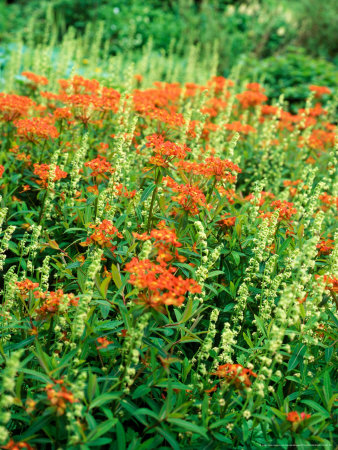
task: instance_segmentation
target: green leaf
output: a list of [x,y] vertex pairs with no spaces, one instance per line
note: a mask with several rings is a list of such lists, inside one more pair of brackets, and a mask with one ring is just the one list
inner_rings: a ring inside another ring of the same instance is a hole
[[288,366],[288,371],[290,371],[297,367],[300,362],[303,361],[303,357],[306,351],[306,345],[304,344],[298,344],[295,349],[289,361]]
[[327,364],[330,361],[333,354],[333,346],[326,348],[325,351],[325,360]]
[[96,439],[109,431],[117,424],[118,420],[119,419],[114,418],[103,422],[96,427],[87,437],[87,441],[90,441]]
[[297,446],[297,450],[308,450],[309,446],[309,443],[311,447],[311,444],[307,440],[298,435],[295,436],[295,441]]
[[163,428],[157,427],[156,426],[155,430],[164,437],[174,450],[180,450],[181,448],[175,439],[170,432]]
[[90,403],[90,408],[88,409],[91,409],[102,406],[103,405],[117,399],[121,397],[122,393],[122,391],[119,392],[105,393],[97,397]]
[[332,396],[332,389],[330,377],[330,373],[327,371],[326,373],[325,371],[323,382],[324,380],[323,386],[323,390],[325,399],[327,404],[328,404]]
[[168,418],[167,421],[172,424],[175,425],[180,428],[200,435],[206,438],[207,440],[207,429],[203,427],[201,427],[191,422],[185,421],[187,420],[172,418]]
[[117,443],[118,450],[124,450],[126,449],[126,445],[125,432],[123,427],[120,421],[118,421],[116,425]]
[[140,201],[140,203],[142,203],[151,195],[152,191],[156,188],[156,184],[152,183],[143,191]]
[[233,258],[236,265],[237,267],[240,263],[240,255],[236,252],[232,252],[231,255]]
[[150,388],[144,385],[141,385],[137,387],[133,393],[132,398],[132,399],[136,399],[140,397],[146,396],[151,390]]
[[120,273],[116,265],[114,264],[112,264],[111,269],[112,277],[115,284],[118,289],[120,289],[121,288],[123,284],[122,282]]
[[101,294],[104,299],[106,299],[107,295],[108,287],[110,283],[111,279],[110,277],[106,277],[100,285],[99,289]]
[[44,374],[30,369],[22,368],[18,370],[19,374],[21,372],[29,376],[26,378],[29,378],[41,381],[47,384],[51,383],[52,381],[48,376]]
[[213,429],[218,428],[218,427],[223,426],[230,422],[235,416],[236,415],[232,413],[226,416],[228,417],[221,419],[220,419],[213,423],[209,426],[209,429]]
[[276,416],[283,420],[285,420],[286,416],[286,414],[279,410],[275,408],[271,407],[270,408],[274,413]]
[[309,406],[315,410],[321,413],[324,417],[329,418],[330,416],[329,412],[323,407],[314,401],[309,399],[305,399],[301,401],[302,403],[307,405]]

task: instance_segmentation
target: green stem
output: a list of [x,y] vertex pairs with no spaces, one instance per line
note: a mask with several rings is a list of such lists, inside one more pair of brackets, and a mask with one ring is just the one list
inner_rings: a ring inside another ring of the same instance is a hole
[[159,170],[155,180],[156,187],[155,188],[152,195],[149,213],[147,227],[147,231],[149,232],[150,230],[152,217],[153,215],[153,208],[156,196],[158,190],[158,186],[160,181],[161,175],[161,171]]

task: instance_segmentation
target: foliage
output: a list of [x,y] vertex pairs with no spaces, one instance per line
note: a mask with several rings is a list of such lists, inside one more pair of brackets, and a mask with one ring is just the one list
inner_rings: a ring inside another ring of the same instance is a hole
[[262,81],[267,84],[267,92],[270,98],[278,99],[282,93],[286,101],[288,101],[295,111],[298,106],[305,101],[308,95],[308,86],[314,84],[328,86],[335,90],[338,80],[336,66],[324,60],[315,59],[307,55],[303,49],[297,48],[290,48],[287,52],[281,55],[273,56],[259,61],[249,58],[244,61],[245,68],[243,76]]
[[298,42],[309,52],[315,56],[320,56],[324,57],[337,58],[338,50],[337,38],[338,30],[337,21],[332,19],[338,15],[338,3],[334,0],[329,0],[324,2],[309,0],[301,0],[296,3],[295,13],[300,27]]
[[145,2],[137,0],[120,1],[116,0],[103,1],[91,0],[55,0],[51,2],[34,0],[19,2],[6,6],[2,2],[4,14],[0,20],[0,38],[10,41],[16,32],[27,32],[27,17],[34,19],[34,38],[38,44],[45,39],[46,26],[51,18],[59,40],[71,27],[81,34],[89,27],[92,33],[101,21],[105,22],[103,33],[105,40],[109,41],[110,52],[116,54],[131,48],[139,49],[152,38],[156,51],[168,51],[176,42],[176,53],[182,56],[185,47],[192,44],[200,46],[202,50],[208,52],[216,40],[219,42],[221,69],[227,69],[236,63],[239,55],[254,53],[258,56],[268,56],[283,48],[297,36],[297,25],[292,12],[275,1],[251,2],[239,2],[207,1],[195,2],[188,0],[181,0],[176,2],[153,0]]
[[0,308],[1,352],[0,436],[2,448],[120,448],[257,448],[263,446],[334,446],[336,419],[334,381],[337,292],[337,153],[335,147],[335,103],[332,88],[306,85],[309,95],[302,108],[291,114],[283,102],[271,102],[264,87],[257,83],[242,84],[235,69],[229,79],[216,76],[218,55],[214,49],[202,63],[193,47],[188,47],[186,65],[172,53],[159,55],[148,46],[136,63],[132,55],[110,57],[98,27],[94,40],[68,32],[59,47],[52,46],[55,35],[37,48],[31,45],[29,34],[7,53],[1,80],[4,92],[0,93],[1,160],[1,232],[0,255],[2,299]]

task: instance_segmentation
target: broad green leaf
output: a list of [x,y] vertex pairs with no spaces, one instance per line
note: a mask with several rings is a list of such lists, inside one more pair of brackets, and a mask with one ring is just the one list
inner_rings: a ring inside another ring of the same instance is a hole
[[95,398],[90,404],[90,409],[96,408],[111,402],[112,401],[120,398],[122,394],[122,392],[113,392],[111,393],[105,393]]
[[116,265],[114,264],[112,264],[111,269],[112,277],[115,284],[118,289],[120,289],[121,288],[123,283],[122,282],[120,273]]
[[305,399],[301,401],[304,405],[305,404],[310,407],[319,412],[325,417],[327,418],[331,416],[330,415],[328,411],[323,407],[314,401],[309,399]]
[[200,435],[206,438],[207,438],[207,429],[203,427],[201,427],[191,422],[185,421],[187,420],[172,418],[168,418],[167,421],[172,424],[178,427],[187,431],[191,431],[192,432]]

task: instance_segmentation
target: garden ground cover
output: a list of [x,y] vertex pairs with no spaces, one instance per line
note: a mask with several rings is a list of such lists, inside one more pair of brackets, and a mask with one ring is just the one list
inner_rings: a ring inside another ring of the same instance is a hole
[[[1,336],[0,444],[5,448],[111,448],[115,449],[170,448],[259,448],[263,445],[298,446],[318,445],[330,449],[334,444],[335,403],[334,350],[337,338],[337,249],[335,245],[338,198],[337,155],[335,144],[335,99],[332,87],[307,85],[308,97],[303,106],[291,111],[282,96],[272,102],[262,84],[241,81],[237,68],[228,78],[217,76],[217,55],[214,51],[200,68],[193,48],[187,65],[183,67],[172,55],[151,60],[149,50],[136,65],[112,57],[104,67],[94,41],[85,59],[85,50],[71,37],[65,40],[58,54],[51,45],[21,52],[13,51],[3,75],[3,90],[0,94],[1,157],[1,222],[0,267],[2,271]],[[165,62],[165,75],[155,63]]]

